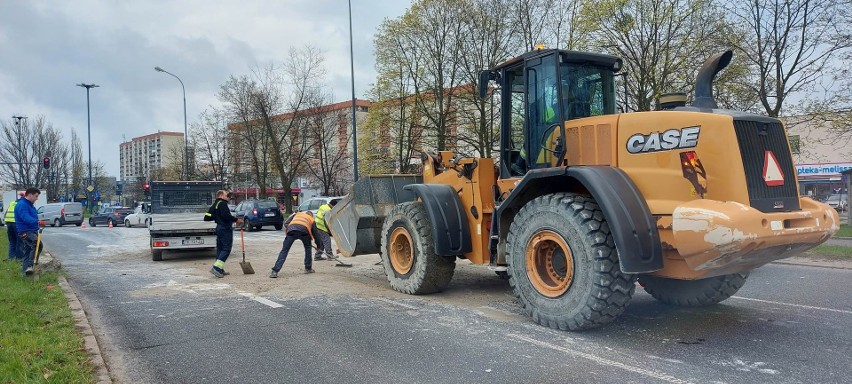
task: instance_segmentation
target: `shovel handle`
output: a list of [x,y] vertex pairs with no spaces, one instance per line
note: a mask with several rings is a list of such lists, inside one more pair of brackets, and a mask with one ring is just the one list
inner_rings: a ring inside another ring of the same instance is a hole
[[245,257],[244,238],[244,231],[242,227],[241,227],[240,231],[241,239],[241,248],[243,260],[244,263],[245,261]]

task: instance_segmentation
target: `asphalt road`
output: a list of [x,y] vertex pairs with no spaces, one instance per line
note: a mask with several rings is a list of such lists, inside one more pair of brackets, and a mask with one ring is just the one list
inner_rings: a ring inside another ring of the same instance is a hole
[[375,256],[350,258],[354,268],[333,268],[331,262],[316,263],[317,274],[300,275],[301,252],[293,251],[279,280],[268,279],[266,273],[280,247],[281,233],[269,231],[245,234],[257,275],[242,275],[238,266],[239,239],[228,265],[232,275],[217,280],[208,273],[212,253],[167,258],[162,262],[151,262],[145,228],[63,228],[47,228],[43,239],[49,251],[61,261],[88,312],[111,370],[120,383],[335,382],[401,383],[530,382],[623,383],[627,382],[716,383],[849,383],[852,372],[849,355],[852,350],[852,298],[849,294],[852,270],[779,265],[768,265],[753,272],[743,290],[720,305],[704,308],[680,308],[661,305],[639,288],[624,316],[602,329],[579,333],[559,332],[538,325],[522,316],[508,285],[489,270],[460,261],[453,283],[445,293],[411,297],[390,290]]

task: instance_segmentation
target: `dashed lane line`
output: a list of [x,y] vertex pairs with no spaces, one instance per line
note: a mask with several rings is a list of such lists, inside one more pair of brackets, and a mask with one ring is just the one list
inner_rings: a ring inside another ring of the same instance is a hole
[[730,298],[742,300],[759,302],[763,303],[787,306],[795,307],[800,308],[817,310],[833,312],[847,314],[852,314],[852,311],[812,306],[798,304],[779,302],[759,299],[742,297],[737,296],[733,296]]
[[279,308],[284,306],[271,300],[246,292],[237,291],[238,294],[260,303],[268,306],[272,308]]
[[383,302],[402,307],[414,310],[418,310],[421,309],[407,304],[406,304],[391,300],[386,298],[381,297],[377,297],[373,299],[376,300],[381,301]]
[[602,365],[618,368],[652,378],[671,383],[682,384],[692,383],[690,381],[681,379],[665,373],[638,367],[632,366],[592,354],[572,350],[563,347],[527,337],[515,334],[508,334],[509,337],[530,343],[538,346],[555,350],[577,357],[587,359]]

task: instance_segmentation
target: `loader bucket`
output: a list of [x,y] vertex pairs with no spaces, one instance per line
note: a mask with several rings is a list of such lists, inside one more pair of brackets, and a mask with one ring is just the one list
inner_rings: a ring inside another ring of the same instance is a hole
[[405,185],[421,183],[423,179],[418,175],[370,175],[360,179],[352,186],[352,191],[329,212],[326,221],[339,250],[344,256],[351,256],[380,253],[381,243],[381,232],[385,217],[395,205],[405,202],[414,201],[418,198],[413,192],[402,189]]

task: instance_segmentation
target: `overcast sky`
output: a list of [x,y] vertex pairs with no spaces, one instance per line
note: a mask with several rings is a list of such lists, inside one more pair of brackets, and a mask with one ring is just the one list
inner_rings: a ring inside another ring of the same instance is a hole
[[[348,12],[347,0],[135,1],[46,1],[0,0],[0,118],[11,123],[13,114],[34,117],[43,115],[69,139],[72,128],[80,135],[86,157],[86,90],[74,84],[92,82],[101,86],[91,90],[92,160],[103,162],[110,176],[118,176],[119,145],[123,140],[159,131],[184,131],[181,85],[176,79],[152,68],[159,66],[181,78],[186,86],[187,116],[190,125],[208,105],[220,105],[214,94],[230,75],[248,74],[253,65],[284,62],[289,48],[311,44],[323,49],[335,102],[351,99]],[[407,0],[352,0],[356,95],[361,99],[375,79],[373,48],[373,33],[384,19],[400,17],[411,3]]]

